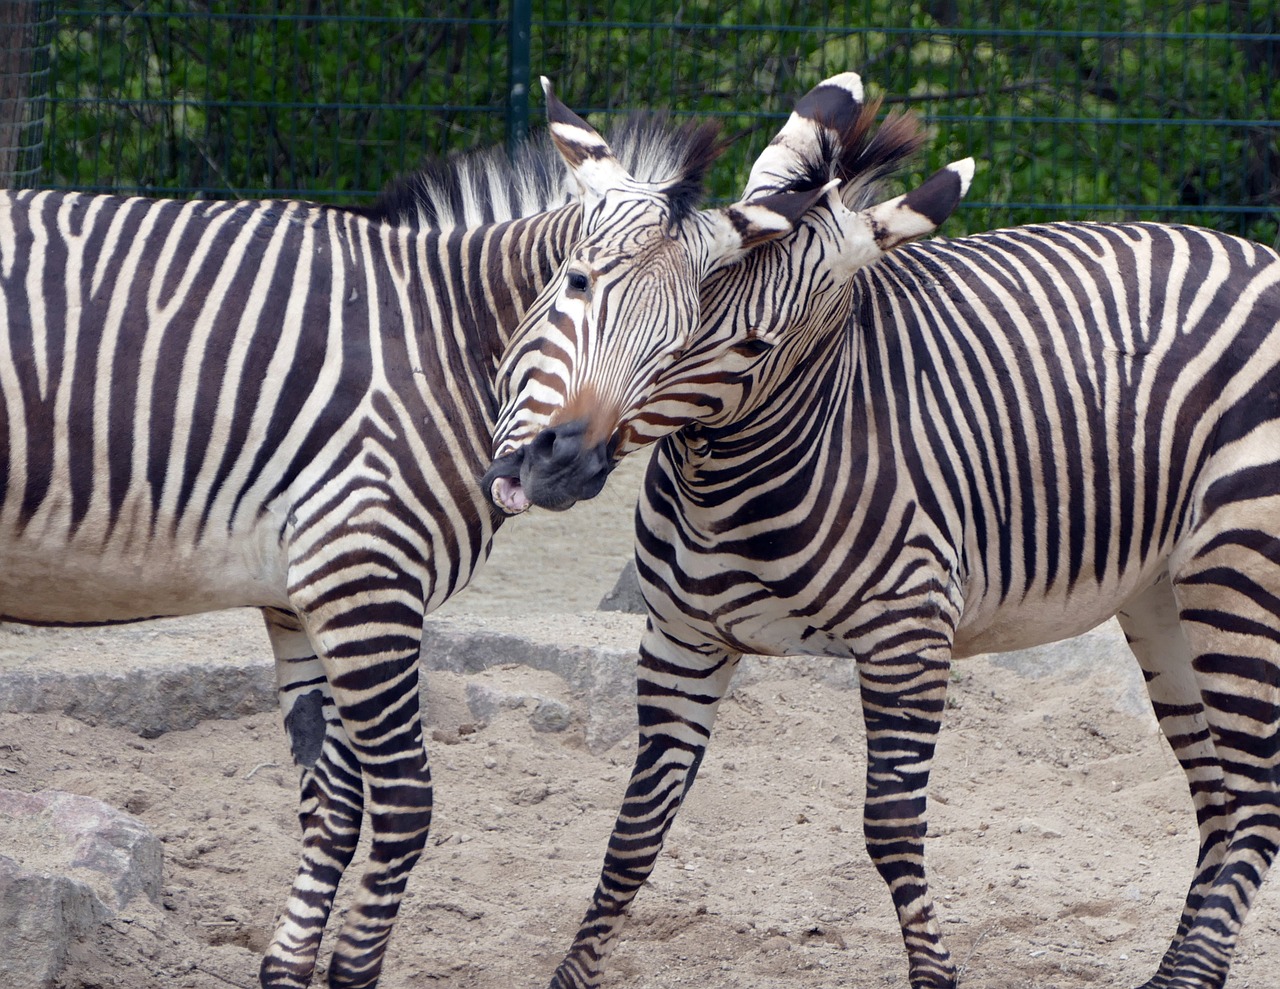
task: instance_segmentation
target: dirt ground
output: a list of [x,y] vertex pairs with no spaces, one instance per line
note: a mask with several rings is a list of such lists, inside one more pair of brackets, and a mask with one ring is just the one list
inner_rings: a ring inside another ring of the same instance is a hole
[[[960,665],[932,779],[929,857],[946,937],[967,989],[1133,987],[1149,977],[1174,927],[1196,851],[1195,825],[1183,778],[1150,719],[1116,712],[1100,677],[1025,678],[979,658]],[[740,688],[725,702],[706,762],[609,966],[608,989],[907,986],[904,955],[886,891],[866,857],[860,833],[863,745],[856,695],[792,674],[777,660],[776,675]],[[56,716],[0,713],[0,780],[12,789],[60,789],[100,798],[141,818],[165,843],[165,882],[159,908],[140,898],[79,949],[62,982],[66,989],[249,988],[295,870],[299,839],[295,815],[296,781],[278,714],[215,722],[150,740]],[[593,756],[579,731],[538,733],[522,709],[476,727],[465,702],[464,677],[432,673],[428,716],[437,805],[429,853],[415,871],[385,967],[383,989],[510,989],[545,986],[584,910],[635,752],[630,739]],[[561,516],[518,520],[499,534],[499,549],[482,577],[449,608],[481,614],[590,610],[628,557],[632,470],[596,505]],[[1250,916],[1229,985],[1234,989],[1280,988],[1280,890],[1273,881]],[[493,683],[573,700],[567,685],[550,674],[508,666],[485,674]]]

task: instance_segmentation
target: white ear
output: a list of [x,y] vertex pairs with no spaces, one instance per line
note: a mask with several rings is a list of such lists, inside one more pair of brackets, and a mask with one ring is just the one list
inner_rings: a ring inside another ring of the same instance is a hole
[[968,190],[975,171],[975,159],[967,158],[948,165],[937,172],[917,188],[899,197],[871,207],[860,214],[868,223],[880,252],[886,252],[908,241],[934,232],[953,211]]
[[756,246],[790,234],[804,215],[815,203],[833,194],[839,185],[839,180],[833,180],[814,190],[757,195],[751,200],[743,200],[720,210],[708,211],[715,225],[712,261],[708,273],[736,261]]
[[824,159],[824,138],[830,141],[860,115],[864,104],[864,92],[861,77],[848,71],[826,79],[801,98],[785,124],[753,164],[742,198],[748,199],[791,187],[804,162]]
[[586,211],[590,213],[594,206],[607,192],[633,181],[632,176],[622,167],[605,141],[598,132],[558,100],[548,79],[541,76],[541,83],[546,97],[549,128],[552,141],[566,162],[584,199]]

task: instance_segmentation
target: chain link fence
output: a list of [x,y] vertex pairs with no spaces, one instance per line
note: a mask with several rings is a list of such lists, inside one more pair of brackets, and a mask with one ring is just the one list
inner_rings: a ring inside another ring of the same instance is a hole
[[[40,171],[15,173],[23,183],[155,195],[222,197],[292,196],[332,202],[365,202],[395,174],[414,168],[422,156],[514,140],[541,120],[540,73],[553,78],[562,99],[597,124],[638,106],[718,119],[737,139],[713,178],[713,197],[732,198],[752,162],[799,95],[829,73],[853,69],[889,107],[908,107],[923,115],[933,139],[920,173],[969,154],[980,161],[975,187],[947,233],[1046,219],[1131,217],[1201,223],[1275,244],[1280,236],[1280,8],[1274,0],[746,0],[577,0],[445,0],[429,8],[392,0],[133,0],[86,0],[73,7],[26,1],[53,22],[51,67],[33,57],[28,98],[27,143],[38,118],[47,123]],[[0,17],[11,15],[23,0],[0,0]],[[13,45],[0,68],[25,50]]]

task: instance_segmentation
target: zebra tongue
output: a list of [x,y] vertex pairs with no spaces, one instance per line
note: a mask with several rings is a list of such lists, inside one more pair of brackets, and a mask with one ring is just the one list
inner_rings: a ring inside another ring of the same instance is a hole
[[530,507],[530,502],[526,495],[520,482],[517,478],[505,477],[497,477],[492,486],[492,495],[496,503],[508,514],[513,515],[520,514]]

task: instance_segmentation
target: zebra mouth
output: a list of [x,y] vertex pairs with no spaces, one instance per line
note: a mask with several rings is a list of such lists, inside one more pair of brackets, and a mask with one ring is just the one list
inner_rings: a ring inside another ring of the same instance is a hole
[[526,445],[494,460],[482,479],[482,487],[493,505],[508,516],[521,514],[533,505],[552,511],[565,511],[580,501],[592,499],[601,492],[615,464],[610,457],[607,442],[589,443],[584,440],[587,424],[580,421],[546,427]]
[[493,482],[490,493],[492,501],[505,513],[509,515],[516,515],[522,513],[530,507],[531,503],[524,491],[523,486],[518,479],[507,477],[498,477]]
[[532,502],[526,493],[520,475],[525,452],[521,449],[494,460],[482,479],[483,489],[487,492],[492,503],[505,514],[510,516],[521,514],[531,506]]

